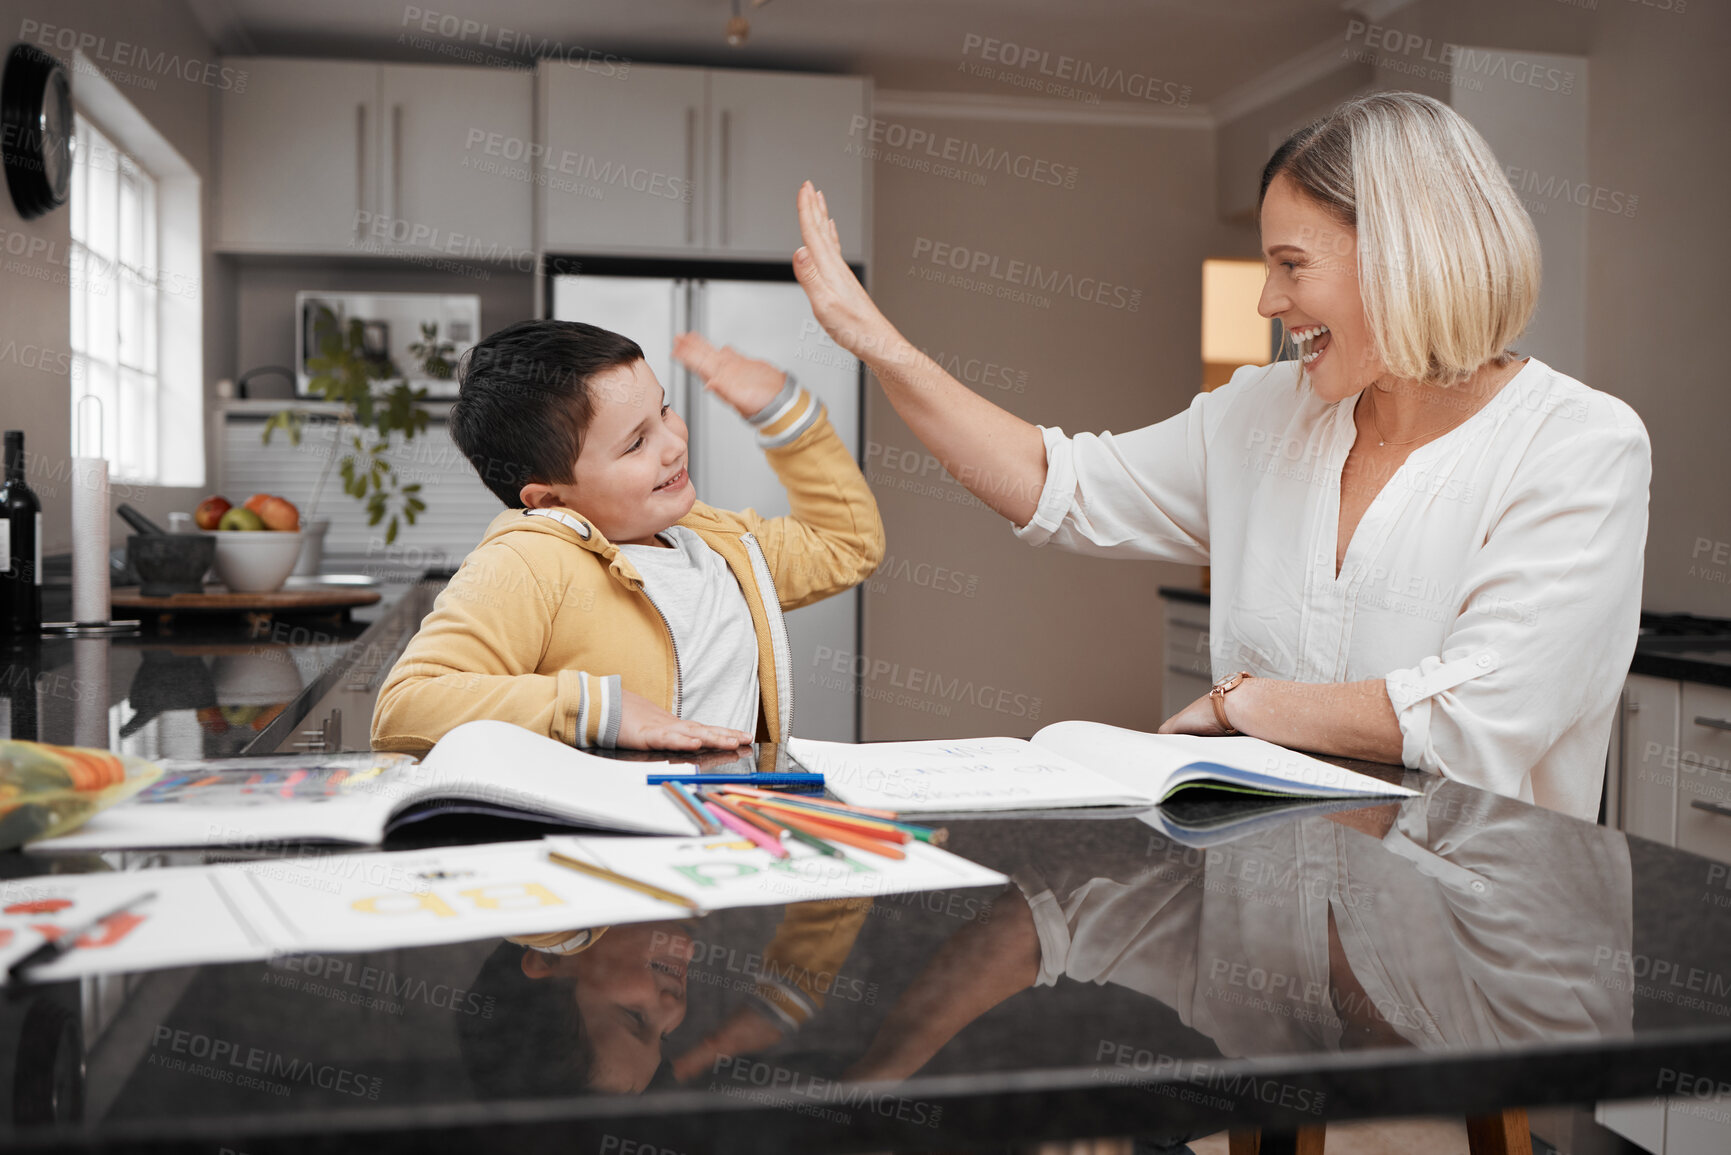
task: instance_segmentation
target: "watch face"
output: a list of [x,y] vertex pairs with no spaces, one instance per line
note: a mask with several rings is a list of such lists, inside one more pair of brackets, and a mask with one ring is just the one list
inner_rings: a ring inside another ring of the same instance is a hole
[[64,70],[56,67],[50,74],[44,88],[39,126],[43,172],[51,197],[55,204],[65,203],[72,173],[74,123],[69,85]]

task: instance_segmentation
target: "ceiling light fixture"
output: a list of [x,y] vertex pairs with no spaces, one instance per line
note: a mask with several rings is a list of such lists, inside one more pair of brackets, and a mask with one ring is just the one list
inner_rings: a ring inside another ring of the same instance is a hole
[[732,0],[732,16],[726,24],[725,33],[726,41],[730,47],[741,47],[746,41],[750,32],[749,22],[741,15],[739,0]]

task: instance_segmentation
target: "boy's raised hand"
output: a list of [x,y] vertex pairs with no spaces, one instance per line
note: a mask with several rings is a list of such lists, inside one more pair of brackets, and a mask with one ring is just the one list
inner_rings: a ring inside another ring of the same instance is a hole
[[654,702],[626,689],[623,694],[620,728],[616,744],[622,748],[653,750],[691,750],[703,748],[733,749],[751,744],[752,736],[742,731],[704,724],[678,718]]
[[748,418],[758,413],[780,393],[786,382],[786,373],[770,364],[744,356],[729,346],[716,347],[701,334],[687,331],[677,337],[673,347],[673,355],[703,381],[706,389],[714,393],[742,416]]

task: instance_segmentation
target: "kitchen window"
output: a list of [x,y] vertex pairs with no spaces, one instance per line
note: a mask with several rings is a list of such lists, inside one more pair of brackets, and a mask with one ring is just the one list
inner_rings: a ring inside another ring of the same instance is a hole
[[[112,480],[140,484],[203,487],[205,456],[201,263],[200,182],[192,169],[161,133],[94,68],[79,70],[74,166],[69,201],[69,253],[72,448],[77,454],[106,457]],[[97,409],[84,398],[100,401],[100,442],[97,433]]]
[[[155,179],[81,114],[75,126],[79,162],[74,167],[71,194],[71,345],[75,360],[72,426],[78,436],[94,436],[92,406],[81,404],[86,396],[101,401],[101,455],[108,457],[113,478],[154,483],[159,475],[158,432],[160,386],[157,356],[159,309]],[[96,446],[80,443],[80,452],[96,455]]]

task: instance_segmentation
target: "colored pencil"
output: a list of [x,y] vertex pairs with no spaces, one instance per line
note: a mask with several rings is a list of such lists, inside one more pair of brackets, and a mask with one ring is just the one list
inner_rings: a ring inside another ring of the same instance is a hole
[[719,806],[736,817],[756,827],[768,836],[779,841],[783,838],[785,828],[762,815],[749,812],[725,798],[719,791],[705,790],[701,795],[705,801]]
[[[937,828],[905,821],[866,816],[860,812],[788,796],[771,796],[759,799],[767,803],[777,803],[822,815],[833,815],[839,819],[874,826],[885,826],[901,830],[918,840],[941,846],[947,841],[948,833],[947,828]],[[875,815],[883,812],[870,812]]]
[[772,810],[779,816],[791,814],[813,823],[836,826],[887,842],[906,843],[913,837],[898,826],[876,820],[808,811],[802,808],[776,801],[757,799],[750,804]]
[[664,782],[662,787],[675,802],[697,824],[700,835],[710,836],[720,833],[722,828],[705,811],[701,810],[696,799],[687,793],[679,784],[672,782]]
[[789,853],[780,843],[752,825],[736,817],[714,803],[706,800],[704,805],[722,825],[767,851],[777,858],[789,858]]
[[[801,802],[808,805],[854,814],[889,820],[898,820],[900,816],[897,812],[854,806],[830,799],[814,798],[800,798]],[[761,798],[776,800],[790,798],[787,793],[729,784],[729,791],[733,793],[741,793]]]
[[782,814],[781,819],[791,828],[797,828],[817,838],[849,846],[892,859],[903,859],[907,856],[899,847],[855,830],[813,821],[808,823],[804,815],[796,817]]
[[[820,821],[827,817],[837,822],[874,830],[900,831],[917,840],[942,847],[947,841],[948,828],[936,828],[912,823],[871,818],[825,808],[813,807],[797,799],[752,798],[753,803],[773,808],[779,812],[795,811],[809,814]],[[903,843],[909,839],[890,839]]]
[[648,882],[636,879],[568,856],[556,851],[549,851],[549,858],[558,865],[610,882],[681,907],[698,916],[706,913],[700,905],[691,899]]

